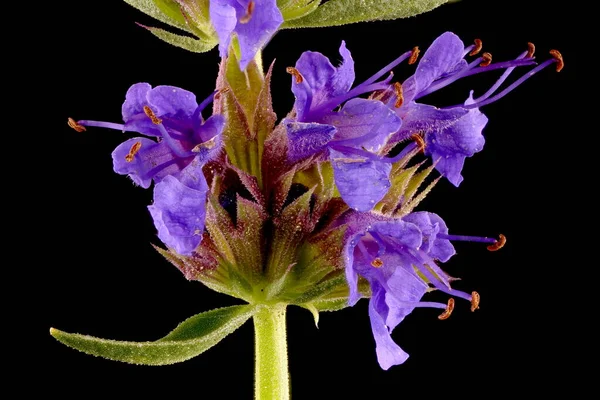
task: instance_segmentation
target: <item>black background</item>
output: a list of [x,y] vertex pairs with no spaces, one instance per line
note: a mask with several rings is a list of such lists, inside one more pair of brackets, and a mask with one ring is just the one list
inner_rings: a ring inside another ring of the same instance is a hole
[[[323,313],[317,330],[308,311],[289,308],[289,355],[294,399],[367,398],[448,395],[479,397],[497,394],[537,394],[556,390],[567,378],[573,345],[560,330],[576,318],[568,299],[574,295],[576,277],[566,271],[572,266],[557,262],[576,241],[563,233],[571,222],[561,214],[580,194],[564,178],[577,168],[573,154],[579,146],[572,117],[575,77],[581,64],[575,49],[576,30],[562,27],[574,18],[566,8],[552,8],[543,1],[465,0],[410,19],[313,30],[282,31],[275,36],[264,53],[265,65],[276,58],[273,81],[274,108],[281,118],[291,107],[290,77],[285,72],[306,49],[320,51],[337,63],[339,42],[344,38],[356,62],[357,82],[365,79],[400,54],[418,44],[423,51],[442,32],[452,30],[467,43],[479,37],[496,61],[516,57],[530,40],[536,44],[538,60],[545,60],[551,48],[561,49],[567,65],[561,74],[548,67],[502,100],[482,109],[490,120],[485,130],[485,150],[466,161],[465,180],[458,189],[443,180],[419,209],[439,213],[446,221],[452,233],[493,236],[503,232],[509,240],[505,248],[493,254],[476,244],[456,244],[458,254],[444,266],[450,274],[463,278],[454,286],[465,291],[477,290],[482,295],[481,310],[471,314],[467,302],[459,302],[450,320],[438,321],[437,310],[419,309],[395,330],[393,337],[411,356],[405,364],[383,372],[378,366],[367,314],[367,300],[337,313]],[[66,117],[120,122],[120,107],[128,87],[136,81],[179,86],[195,92],[200,100],[212,91],[219,61],[217,50],[197,55],[165,44],[134,23],[162,26],[123,2],[64,1],[46,20],[40,35],[47,38],[37,50],[49,56],[38,58],[40,75],[50,96],[45,101],[45,133],[52,136],[43,149],[50,160],[44,163],[41,244],[27,254],[25,266],[37,285],[35,313],[39,327],[35,330],[39,389],[67,398],[85,398],[92,394],[145,396],[161,393],[174,397],[185,394],[197,398],[249,399],[253,390],[253,330],[249,322],[209,351],[185,363],[162,367],[131,366],[88,356],[62,346],[47,334],[50,327],[107,338],[138,341],[159,339],[187,316],[237,302],[186,279],[149,246],[159,243],[147,209],[153,193],[133,186],[127,178],[112,173],[111,150],[128,137],[117,131],[92,129],[80,134],[66,127]],[[492,73],[466,79],[426,99],[440,106],[463,102],[471,88],[482,94],[498,75]],[[404,65],[395,70],[399,81],[410,75],[414,69]]]

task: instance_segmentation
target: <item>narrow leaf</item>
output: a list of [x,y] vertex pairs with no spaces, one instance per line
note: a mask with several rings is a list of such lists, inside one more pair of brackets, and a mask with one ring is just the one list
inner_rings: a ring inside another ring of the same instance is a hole
[[200,39],[196,39],[192,37],[175,34],[159,28],[149,27],[141,25],[158,38],[170,44],[192,52],[199,53],[207,52],[216,46],[218,42],[216,41],[207,41]]
[[200,354],[216,344],[238,328],[254,314],[255,308],[249,305],[242,305],[216,309],[191,317],[180,324],[170,333],[162,339],[152,342],[131,342],[102,339],[86,335],[68,333],[52,328],[50,331],[51,335],[64,344],[85,353],[109,359],[133,364],[154,365],[167,365],[187,360]]
[[124,0],[127,4],[158,20],[159,21],[169,25],[189,32],[187,25],[184,20],[182,21],[177,18],[173,18],[165,14],[157,4],[154,0]]
[[315,27],[336,26],[359,22],[382,20],[389,20],[414,16],[433,9],[448,1],[446,0],[390,0],[386,1],[378,0],[330,0],[319,7],[313,12],[304,17],[287,21],[282,26],[282,28],[292,28]]

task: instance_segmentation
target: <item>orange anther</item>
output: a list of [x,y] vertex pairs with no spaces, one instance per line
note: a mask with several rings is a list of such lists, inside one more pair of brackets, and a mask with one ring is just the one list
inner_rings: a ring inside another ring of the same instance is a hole
[[453,298],[449,298],[447,306],[443,313],[438,316],[438,319],[443,320],[444,320],[450,317],[454,308],[455,302]]
[[526,53],[526,58],[531,58],[534,56],[535,52],[535,46],[532,42],[528,42],[527,44],[528,46],[527,55]]
[[482,54],[482,62],[480,63],[480,67],[485,67],[491,64],[492,60],[492,56],[491,53],[486,52]]
[[287,67],[286,70],[286,72],[294,76],[295,78],[295,83],[298,84],[302,83],[304,79],[300,72],[295,68],[293,67]]
[[68,126],[78,132],[82,132],[86,131],[86,128],[82,125],[81,125],[71,118],[68,118]]
[[415,46],[412,50],[411,56],[410,57],[408,61],[408,64],[411,65],[415,63],[417,61],[420,51],[418,46]]
[[125,156],[125,160],[128,162],[132,162],[136,154],[140,149],[142,145],[143,144],[139,141],[137,142],[135,142],[130,149],[129,153]]
[[486,247],[490,251],[496,251],[502,248],[506,243],[506,238],[503,234],[499,234],[499,240],[492,244]]
[[379,268],[383,266],[384,264],[382,260],[378,257],[371,262],[372,267]]
[[152,123],[157,125],[162,123],[162,120],[156,116],[149,106],[145,105],[143,108],[145,114],[151,119]]
[[549,52],[556,61],[557,62],[556,71],[556,72],[560,72],[564,67],[564,61],[561,53],[557,50],[554,50],[554,49]]
[[403,94],[403,90],[402,86],[399,82],[395,82],[394,85],[394,92],[396,96],[396,100],[394,106],[397,108],[401,107],[404,101]]
[[469,56],[473,56],[478,54],[482,49],[482,41],[479,39],[475,39],[474,42],[475,47],[473,49],[469,54]]
[[471,295],[472,296],[471,303],[471,312],[473,312],[478,309],[479,309],[480,297],[479,293],[475,291],[473,291]]

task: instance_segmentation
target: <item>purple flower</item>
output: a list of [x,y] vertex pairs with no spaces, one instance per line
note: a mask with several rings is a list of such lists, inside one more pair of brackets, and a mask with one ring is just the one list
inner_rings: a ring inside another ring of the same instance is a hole
[[210,0],[209,12],[214,27],[219,38],[219,50],[222,56],[226,56],[234,32],[239,42],[241,56],[240,61],[240,69],[245,70],[247,66],[254,58],[257,52],[263,48],[283,22],[283,17],[276,4],[276,0]]
[[[475,45],[467,46],[453,33],[447,32],[437,38],[423,55],[414,74],[402,83],[390,84],[391,77],[379,80],[401,62],[407,60],[412,64],[417,61],[418,47],[406,52],[361,84],[351,89],[354,78],[353,61],[343,42],[340,51],[343,61],[337,69],[320,53],[304,52],[294,68],[287,68],[293,74],[292,89],[295,95],[295,119],[286,120],[289,140],[289,159],[292,163],[313,155],[328,155],[342,161],[334,164],[336,183],[344,200],[352,207],[360,211],[368,211],[388,191],[380,184],[388,181],[386,164],[395,162],[417,147],[417,143],[411,143],[395,157],[386,157],[385,153],[399,143],[416,136],[424,146],[424,152],[434,160],[436,169],[457,187],[463,179],[461,174],[465,159],[482,150],[484,142],[482,131],[488,120],[478,109],[501,98],[533,75],[549,65],[557,62],[557,70],[562,69],[563,59],[557,51],[551,51],[552,58],[540,64],[500,92],[499,89],[516,67],[535,65],[532,45],[514,60],[491,64],[491,54],[484,53],[469,63],[464,59],[468,55],[477,55],[481,49],[481,41],[477,40]],[[486,93],[474,99],[472,92],[464,103],[443,108],[417,103],[417,100],[464,77],[504,68],[504,73]],[[360,175],[377,176],[375,187],[361,183]],[[359,95],[374,91],[373,99],[355,98]],[[392,108],[401,121],[391,118],[388,113]],[[388,107],[382,107],[382,103],[374,99],[383,100]]]
[[[465,159],[482,150],[485,141],[482,132],[488,120],[479,110],[480,107],[500,99],[538,71],[555,62],[562,64],[562,59],[556,51],[551,52],[553,58],[544,62],[498,94],[494,95],[515,68],[520,66],[535,65],[533,54],[533,45],[529,43],[529,49],[514,60],[492,64],[492,56],[488,53],[484,53],[469,63],[464,58],[468,55],[473,56],[480,52],[482,44],[480,40],[476,40],[474,45],[465,47],[459,37],[449,31],[438,37],[427,50],[418,65],[415,74],[396,87],[388,103],[397,105],[396,111],[403,121],[402,127],[390,140],[391,144],[406,140],[416,133],[423,136],[425,144],[424,152],[436,162],[435,168],[457,187],[463,180],[461,173]],[[504,73],[494,85],[483,95],[474,99],[472,91],[465,103],[443,108],[417,103],[416,100],[447,86],[459,79],[482,72],[492,71],[498,69],[505,69]]]
[[200,242],[204,228],[205,204],[208,187],[201,167],[221,151],[221,134],[226,121],[222,115],[214,115],[205,120],[201,117],[203,109],[212,101],[214,94],[198,105],[194,94],[186,90],[170,86],[160,86],[153,88],[148,83],[137,83],[128,90],[122,109],[124,124],[84,120],[75,122],[70,119],[69,124],[79,130],[92,126],[135,132],[151,137],[136,137],[123,142],[112,152],[114,171],[120,174],[127,175],[138,185],[148,188],[153,180],[156,184],[154,190],[154,203],[149,208],[160,238],[165,244],[181,254],[190,255]]
[[[358,94],[387,87],[386,82],[375,85],[360,85],[351,90],[354,79],[354,62],[343,41],[339,50],[344,62],[338,67],[334,67],[326,56],[316,52],[304,52],[294,67],[287,70],[292,74],[292,90],[296,98],[294,108],[297,116],[284,120],[288,135],[288,160],[293,163],[312,156],[319,157],[326,157],[333,163],[335,183],[341,196],[348,205],[359,211],[368,211],[385,196],[390,186],[389,176],[392,164],[383,161],[378,154],[383,148],[389,137],[400,128],[401,120],[390,108],[380,101],[356,98]],[[342,104],[341,108],[335,111]]]
[[346,276],[350,289],[349,304],[353,305],[361,298],[357,288],[358,276],[362,276],[369,282],[372,294],[369,305],[369,315],[376,344],[376,352],[380,366],[384,369],[403,363],[409,356],[391,339],[392,330],[409,314],[417,307],[427,307],[443,309],[440,319],[446,319],[451,314],[455,301],[451,298],[447,304],[420,301],[423,295],[433,289],[470,301],[472,312],[478,307],[479,295],[475,292],[470,294],[451,288],[451,279],[442,271],[436,262],[446,262],[456,253],[450,241],[458,240],[490,243],[490,249],[500,248],[504,243],[504,237],[499,241],[490,238],[449,235],[447,226],[438,215],[426,212],[415,212],[398,219],[386,218],[380,215],[357,213],[347,216],[348,236],[345,248]]

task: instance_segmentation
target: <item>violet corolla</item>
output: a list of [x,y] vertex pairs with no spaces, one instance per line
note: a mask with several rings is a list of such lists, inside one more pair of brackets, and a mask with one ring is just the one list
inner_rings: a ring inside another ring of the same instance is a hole
[[[553,63],[557,63],[557,70],[562,69],[562,56],[555,50],[551,51],[552,58],[537,66],[505,89],[497,92],[516,67],[535,65],[533,44],[529,43],[528,49],[513,60],[493,64],[491,53],[484,53],[470,62],[465,61],[465,55],[475,56],[481,51],[482,41],[476,40],[474,45],[466,46],[454,33],[446,32],[437,38],[427,50],[418,64],[415,74],[403,81],[391,84],[392,75],[385,79],[378,80],[403,61],[414,64],[419,56],[418,47],[406,52],[364,82],[350,90],[354,79],[353,61],[343,42],[340,51],[344,62],[337,68],[333,67],[327,58],[320,53],[304,52],[294,67],[287,70],[293,75],[292,90],[296,96],[295,115],[287,121],[290,150],[289,156],[291,163],[315,154],[323,154],[327,148],[336,172],[336,183],[343,199],[358,211],[368,211],[385,195],[389,186],[390,163],[395,162],[418,145],[435,163],[435,168],[457,187],[463,179],[461,173],[465,159],[480,151],[485,143],[482,131],[489,120],[478,108],[500,99],[533,75]],[[496,83],[484,94],[476,98],[471,94],[465,103],[442,108],[420,103],[416,101],[465,77],[499,69],[505,70]],[[416,140],[395,157],[387,157],[387,153],[397,144],[409,139]],[[361,175],[369,176],[376,184],[366,187],[360,184]],[[400,120],[391,118],[382,102],[395,112]],[[368,92],[376,92],[368,99],[355,97]]]
[[219,50],[222,57],[227,55],[233,36],[237,37],[240,53],[240,67],[244,71],[248,64],[265,45],[277,30],[283,21],[282,15],[276,4],[276,0],[210,0],[210,16],[219,39]]
[[[445,311],[438,317],[443,320],[449,317],[454,307],[454,299],[450,298],[447,304],[420,300],[427,293],[434,289],[471,302],[471,312],[479,307],[480,295],[475,291],[470,294],[451,288],[451,278],[438,266],[439,262],[446,262],[456,253],[451,241],[466,241],[488,243],[488,249],[494,251],[504,246],[506,239],[502,234],[499,241],[493,238],[449,235],[447,225],[438,215],[427,212],[413,212],[401,218],[384,218],[380,216],[358,216],[349,215],[347,222],[350,228],[346,248],[346,276],[350,289],[349,304],[354,305],[361,297],[357,285],[359,276],[365,278],[369,283],[372,292],[369,304],[369,315],[376,344],[376,350],[379,363],[384,370],[402,363],[409,357],[391,338],[392,331],[410,312],[419,307],[439,308]],[[364,222],[371,220],[366,227]]]
[[216,157],[221,150],[221,136],[225,123],[224,115],[214,115],[205,120],[201,113],[213,99],[214,93],[198,105],[194,93],[172,86],[158,86],[153,88],[147,83],[138,83],[130,87],[122,107],[123,124],[85,120],[76,121],[69,119],[69,125],[80,132],[91,126],[140,133],[146,136],[127,139],[112,152],[114,171],[120,174],[127,175],[138,185],[148,188],[154,180],[154,202],[149,208],[160,239],[169,247],[181,254],[190,255],[200,243],[204,229],[205,202],[208,186],[201,169],[208,161]]

